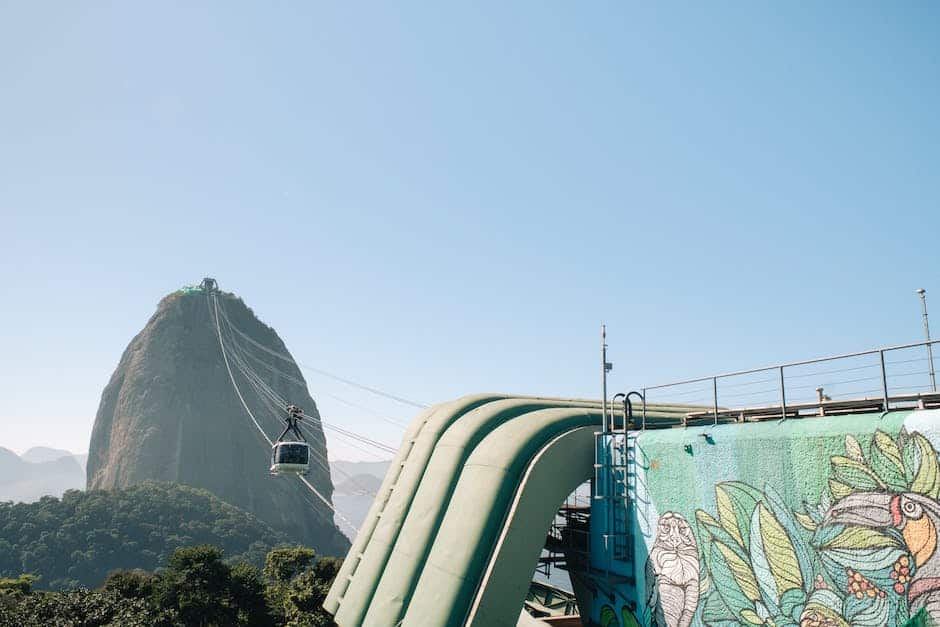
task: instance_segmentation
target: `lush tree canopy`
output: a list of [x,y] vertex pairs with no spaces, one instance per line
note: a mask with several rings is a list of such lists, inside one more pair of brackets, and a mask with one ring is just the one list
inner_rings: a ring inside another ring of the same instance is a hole
[[109,572],[122,569],[154,570],[168,561],[176,548],[200,544],[211,544],[219,547],[230,561],[241,561],[261,567],[269,550],[287,542],[287,538],[250,514],[224,502],[206,491],[170,483],[143,483],[127,489],[114,491],[66,492],[61,499],[46,497],[34,503],[0,503],[0,577],[16,577],[25,572],[40,577],[33,586],[46,589],[61,590],[100,585]]
[[328,557],[317,560],[314,550],[302,547],[278,548],[268,554],[263,572],[269,583],[266,592],[268,607],[277,624],[289,627],[321,627],[333,624],[332,619],[321,607],[342,561]]
[[153,573],[140,570],[112,572],[99,590],[92,591],[82,588],[67,592],[45,592],[32,590],[33,577],[27,576],[0,580],[0,625],[83,627],[327,627],[335,625],[321,606],[340,564],[333,558],[317,559],[313,550],[302,547],[277,548],[268,555],[263,573],[254,566],[241,561],[231,565],[224,560],[221,549],[208,544],[176,549],[161,570]]

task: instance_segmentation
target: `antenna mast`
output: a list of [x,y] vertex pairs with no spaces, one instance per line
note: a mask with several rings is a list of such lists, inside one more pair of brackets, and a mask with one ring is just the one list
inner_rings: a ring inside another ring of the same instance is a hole
[[933,392],[937,391],[935,374],[934,369],[933,356],[931,340],[928,320],[928,316],[925,293],[926,289],[920,288],[915,291],[919,296],[922,302],[922,314],[926,340],[926,344],[929,366],[929,375],[931,384],[931,388]]
[[613,364],[607,360],[606,325],[602,325],[601,343],[602,347],[601,355],[602,359],[602,412],[604,428],[605,431],[613,431],[613,415],[611,415],[611,419],[608,424],[607,393],[607,374],[612,370]]

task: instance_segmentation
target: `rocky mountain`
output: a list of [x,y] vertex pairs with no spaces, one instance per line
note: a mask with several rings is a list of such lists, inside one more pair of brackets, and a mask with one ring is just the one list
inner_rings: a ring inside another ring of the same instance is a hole
[[[230,293],[217,292],[218,326],[212,295],[191,287],[166,296],[141,332],[130,342],[102,395],[92,434],[87,465],[87,488],[119,489],[148,480],[177,482],[208,490],[220,498],[251,513],[292,540],[313,546],[324,555],[344,555],[349,545],[334,523],[331,511],[296,478],[269,475],[270,448],[239,399],[238,391],[259,426],[272,440],[281,432],[283,411],[257,386],[260,379],[271,393],[303,408],[314,420],[304,420],[303,430],[311,447],[311,469],[307,479],[327,501],[334,491],[326,461],[326,446],[315,403],[300,372],[277,333],[259,320],[241,299]],[[219,346],[221,337],[238,392],[233,383]]]
[[67,451],[61,451],[61,456],[55,455],[51,456],[37,453],[32,448],[21,457],[11,450],[0,447],[0,501],[29,502],[37,500],[43,496],[61,496],[66,490],[82,488],[85,484],[85,472],[71,453]]

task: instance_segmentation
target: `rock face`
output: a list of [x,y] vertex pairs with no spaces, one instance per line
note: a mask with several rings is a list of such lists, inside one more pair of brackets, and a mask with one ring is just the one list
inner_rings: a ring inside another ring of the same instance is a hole
[[[270,449],[240,402],[225,365],[220,348],[212,300],[203,290],[186,289],[165,297],[146,326],[129,344],[103,393],[94,424],[87,464],[87,489],[123,488],[146,480],[171,481],[202,488],[251,513],[292,539],[314,547],[322,554],[343,556],[350,545],[334,524],[331,511],[295,477],[269,476]],[[259,392],[239,364],[246,365],[278,396],[303,408],[316,421],[305,420],[301,426],[311,447],[311,469],[307,479],[328,500],[334,491],[326,462],[326,447],[317,409],[302,376],[276,332],[261,322],[239,297],[220,291],[217,295],[222,335],[237,386],[261,427],[273,441],[283,428],[283,409]]]

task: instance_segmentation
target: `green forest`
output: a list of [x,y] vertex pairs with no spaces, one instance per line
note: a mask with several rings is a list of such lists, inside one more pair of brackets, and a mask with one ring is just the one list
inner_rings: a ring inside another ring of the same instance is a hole
[[317,556],[313,549],[288,545],[288,539],[247,512],[226,503],[206,491],[177,484],[149,482],[122,490],[68,491],[61,498],[45,497],[34,503],[0,503],[0,625],[82,627],[225,627],[229,626],[294,627],[333,625],[331,617],[320,607],[338,568],[339,559]]
[[154,627],[315,627],[333,625],[332,618],[320,607],[341,562],[334,558],[317,558],[312,549],[301,547],[281,547],[267,553],[263,570],[245,562],[225,562],[222,549],[209,545],[177,548],[159,571],[129,570],[111,572],[97,589],[78,588],[70,591],[39,591],[32,589],[36,579],[31,575],[0,579],[0,625],[16,625],[20,627]]
[[177,548],[208,543],[218,547],[230,563],[241,562],[261,568],[272,548],[289,543],[289,539],[252,515],[219,499],[206,491],[177,484],[148,482],[121,490],[68,491],[61,498],[47,497],[32,503],[0,503],[0,577],[16,578],[25,573],[37,577],[32,587],[50,590],[70,590],[81,586],[96,587],[111,571],[133,569],[154,570],[167,564]]

